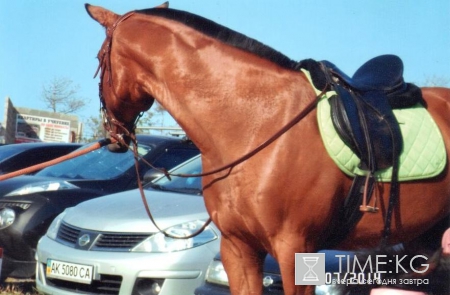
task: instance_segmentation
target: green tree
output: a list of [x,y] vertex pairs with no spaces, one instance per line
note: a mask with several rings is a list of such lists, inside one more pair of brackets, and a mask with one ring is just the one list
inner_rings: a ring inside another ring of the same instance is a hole
[[154,110],[156,114],[160,117],[160,126],[164,126],[164,121],[165,113],[167,112],[159,103],[155,102]]
[[152,120],[154,116],[154,113],[151,108],[150,110],[146,111],[143,115],[139,120],[137,124],[136,134],[148,134],[150,133],[149,130],[141,129],[138,128],[141,127],[146,127],[153,126],[153,124]]
[[86,120],[85,124],[85,128],[86,130],[82,133],[86,134],[83,138],[84,143],[85,142],[89,142],[96,141],[98,140],[106,137],[106,132],[103,126],[103,120],[100,114],[99,116],[97,117],[92,116]]
[[[167,111],[157,102],[155,101],[154,105],[151,107],[152,108],[143,114],[143,115],[138,122],[137,126],[136,133],[145,134],[149,134],[151,133],[149,129],[145,129],[145,127],[149,127],[156,126],[160,127],[164,126],[164,116]],[[159,133],[163,133],[162,129]],[[142,129],[138,128],[140,127],[144,127]]]

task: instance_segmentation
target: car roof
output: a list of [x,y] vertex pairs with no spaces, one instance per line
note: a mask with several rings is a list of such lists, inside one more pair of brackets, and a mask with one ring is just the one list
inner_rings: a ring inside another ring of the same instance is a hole
[[62,148],[68,148],[73,147],[73,151],[77,148],[82,146],[82,144],[70,143],[38,142],[40,143],[25,143],[9,144],[0,146],[0,163],[4,163],[4,162],[16,157],[20,157],[22,153],[27,152],[34,150],[38,151],[39,150],[43,150],[55,148],[59,147]]
[[192,141],[191,141],[185,137],[178,137],[170,136],[158,135],[138,134],[136,136],[139,145],[139,141],[140,142],[148,144],[156,144],[164,142],[174,142],[172,143],[181,142],[192,143]]
[[81,144],[65,143],[23,143],[0,146],[0,174],[2,174],[14,171],[45,162],[66,154],[82,146]]
[[77,143],[70,143],[50,142],[34,142],[30,143],[22,143],[10,144],[0,145],[0,151],[3,150],[10,150],[10,149],[18,152],[21,151],[32,149],[45,147],[60,146],[65,146],[76,145],[80,146],[83,144]]

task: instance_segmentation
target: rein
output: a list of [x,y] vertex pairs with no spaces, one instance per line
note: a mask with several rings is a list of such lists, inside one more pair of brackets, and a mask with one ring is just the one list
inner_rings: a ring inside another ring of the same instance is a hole
[[[105,118],[105,128],[111,135],[115,139],[122,144],[126,145],[123,139],[123,134],[117,134],[111,130],[111,125],[115,125],[127,136],[131,137],[134,142],[135,140],[133,134],[137,123],[142,114],[142,113],[136,118],[131,133],[125,126],[125,124],[116,119],[114,116],[109,116],[106,109],[106,104],[103,95],[103,77],[108,71],[108,77],[107,81],[109,86],[113,86],[111,65],[110,56],[112,45],[113,34],[118,25],[133,15],[136,11],[130,11],[117,19],[111,27],[107,28],[106,33],[107,36],[100,50],[101,54],[99,58],[99,64],[94,76],[94,78],[101,72],[99,87],[99,95],[101,103],[101,108]],[[295,117],[277,132],[267,140],[248,153],[232,162],[219,168],[207,172],[196,174],[172,174],[166,171],[161,171],[168,177],[172,176],[187,177],[200,177],[212,175],[234,167],[239,164],[247,160],[265,148],[290,129],[310,113],[316,106],[318,101],[325,93],[329,87],[328,83],[321,92]]]
[[225,170],[229,170],[249,159],[268,146],[276,140],[299,122],[309,114],[316,106],[319,99],[324,95],[325,91],[323,91],[313,100],[295,117],[277,132],[273,135],[267,140],[255,148],[251,151],[230,163],[216,169],[202,173],[196,174],[176,174],[168,173],[173,176],[184,177],[200,177],[207,176],[221,172]]
[[[139,164],[138,159],[140,158],[151,167],[161,171],[170,179],[170,177],[167,171],[155,167],[139,156],[137,148],[138,143],[134,133],[138,120],[144,113],[140,113],[136,119],[130,132],[125,124],[115,118],[114,115],[109,115],[107,111],[105,100],[103,96],[103,79],[105,74],[108,73],[107,80],[109,87],[113,87],[111,64],[110,55],[111,53],[113,33],[119,24],[134,14],[134,11],[131,11],[118,18],[111,27],[107,28],[106,33],[106,38],[100,50],[99,63],[98,67],[94,75],[94,79],[100,72],[99,92],[99,96],[101,104],[101,111],[104,118],[103,124],[105,129],[110,135],[111,137],[124,146],[133,151],[135,162],[135,167],[137,175],[137,181],[140,194],[147,214],[149,218],[158,231],[162,233],[167,237],[175,239],[186,239],[194,237],[200,234],[212,222],[210,217],[201,228],[191,235],[182,237],[169,234],[158,226],[149,208],[148,202],[147,202],[139,172]],[[124,139],[124,135],[129,137],[133,143],[134,147],[132,150]],[[123,133],[119,134],[111,129],[113,125]]]
[[28,174],[59,163],[68,160],[85,154],[109,144],[114,142],[109,139],[102,139],[93,145],[89,147],[79,150],[73,152],[55,159],[28,167],[12,172],[0,176],[0,181],[1,181],[18,176],[25,174]]
[[[112,45],[112,37],[115,30],[120,23],[132,16],[136,12],[132,11],[118,18],[110,28],[107,28],[106,34],[107,36],[100,50],[101,54],[99,58],[99,64],[94,76],[94,78],[101,72],[99,87],[99,95],[101,103],[101,108],[105,118],[104,125],[107,132],[121,144],[131,149],[125,142],[123,138],[124,135],[130,137],[134,145],[133,151],[135,159],[135,165],[138,178],[138,186],[144,206],[148,216],[156,228],[167,237],[178,239],[186,239],[194,237],[201,233],[211,222],[210,217],[199,230],[188,236],[181,237],[172,235],[163,230],[157,225],[149,208],[139,175],[138,162],[137,141],[134,132],[139,116],[135,120],[132,131],[129,131],[124,123],[119,121],[113,116],[109,116],[106,108],[106,104],[103,95],[103,77],[108,71],[107,81],[109,87],[113,87],[111,64],[110,57]],[[328,88],[328,84],[326,87],[296,116],[271,137],[251,151],[230,163],[213,170],[196,174],[179,174],[171,173],[160,169],[170,180],[170,176],[187,177],[201,177],[215,174],[229,169],[227,176],[234,167],[249,159],[268,146],[289,130],[310,113],[316,106],[318,101],[324,94]],[[113,124],[120,130],[125,134],[118,134],[110,129]],[[156,169],[157,169],[147,162],[145,163]]]
[[[138,177],[137,181],[140,194],[147,214],[149,218],[158,231],[162,233],[167,237],[175,239],[188,239],[199,235],[213,220],[209,217],[208,219],[199,230],[190,235],[181,237],[169,234],[158,226],[151,212],[147,201],[145,195],[142,182],[139,176],[139,167],[138,158],[141,158],[143,161],[154,169],[159,170],[164,173],[170,180],[170,176],[187,177],[201,177],[215,174],[225,170],[229,170],[227,174],[228,175],[234,167],[252,157],[272,143],[294,126],[311,112],[316,106],[318,101],[326,91],[324,90],[313,100],[295,117],[271,137],[251,151],[234,161],[221,167],[207,172],[195,174],[181,174],[171,173],[163,169],[156,168],[139,156],[137,149],[138,144],[134,133],[127,132],[131,135],[131,139],[133,143],[133,150],[135,161],[135,167]],[[131,147],[124,142],[123,143],[131,150]],[[108,132],[112,132],[109,129]]]
[[[267,140],[248,153],[228,164],[216,169],[207,172],[195,174],[184,174],[170,173],[164,169],[156,168],[138,155],[137,146],[138,144],[134,133],[126,132],[131,135],[131,139],[133,143],[133,150],[135,161],[135,167],[138,177],[137,181],[142,200],[147,214],[149,218],[158,231],[162,233],[167,237],[175,239],[188,239],[199,235],[213,220],[209,217],[208,219],[200,229],[190,235],[181,237],[169,234],[158,226],[149,208],[145,195],[142,182],[139,176],[139,167],[138,158],[140,158],[149,166],[164,173],[166,177],[170,180],[170,176],[187,177],[200,177],[212,175],[221,172],[225,170],[229,170],[227,176],[235,166],[249,159],[265,148],[276,140],[309,114],[316,106],[318,101],[326,91],[324,90],[313,100],[295,117],[277,132]],[[132,149],[122,140],[122,144],[126,145],[130,149]],[[119,122],[121,127],[125,125]],[[112,132],[111,130],[107,130],[108,132]],[[116,137],[111,134],[112,137]]]

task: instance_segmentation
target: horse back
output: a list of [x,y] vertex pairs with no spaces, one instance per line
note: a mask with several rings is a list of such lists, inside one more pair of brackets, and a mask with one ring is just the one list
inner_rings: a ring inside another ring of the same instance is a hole
[[449,153],[450,149],[450,92],[450,88],[436,87],[431,88],[427,87],[422,89],[422,94],[427,105],[427,108],[439,127],[441,132],[442,132],[448,153]]

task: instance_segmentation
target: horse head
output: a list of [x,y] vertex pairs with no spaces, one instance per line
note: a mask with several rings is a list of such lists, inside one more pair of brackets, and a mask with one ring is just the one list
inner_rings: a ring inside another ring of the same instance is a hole
[[[112,42],[116,39],[113,35],[117,25],[133,15],[133,11],[123,15],[119,15],[101,7],[86,4],[85,7],[89,15],[106,29],[106,38],[97,56],[99,60],[99,65],[95,77],[100,71],[99,93],[102,109],[103,121],[104,127],[108,132],[117,142],[108,146],[109,149],[114,152],[125,152],[128,148],[130,141],[134,138],[136,125],[140,116],[152,106],[154,99],[142,86],[135,74],[140,72],[139,65],[127,62],[127,57],[130,53],[127,50],[127,42]],[[156,7],[157,8],[168,8],[168,1]],[[132,77],[129,73],[134,73]]]

